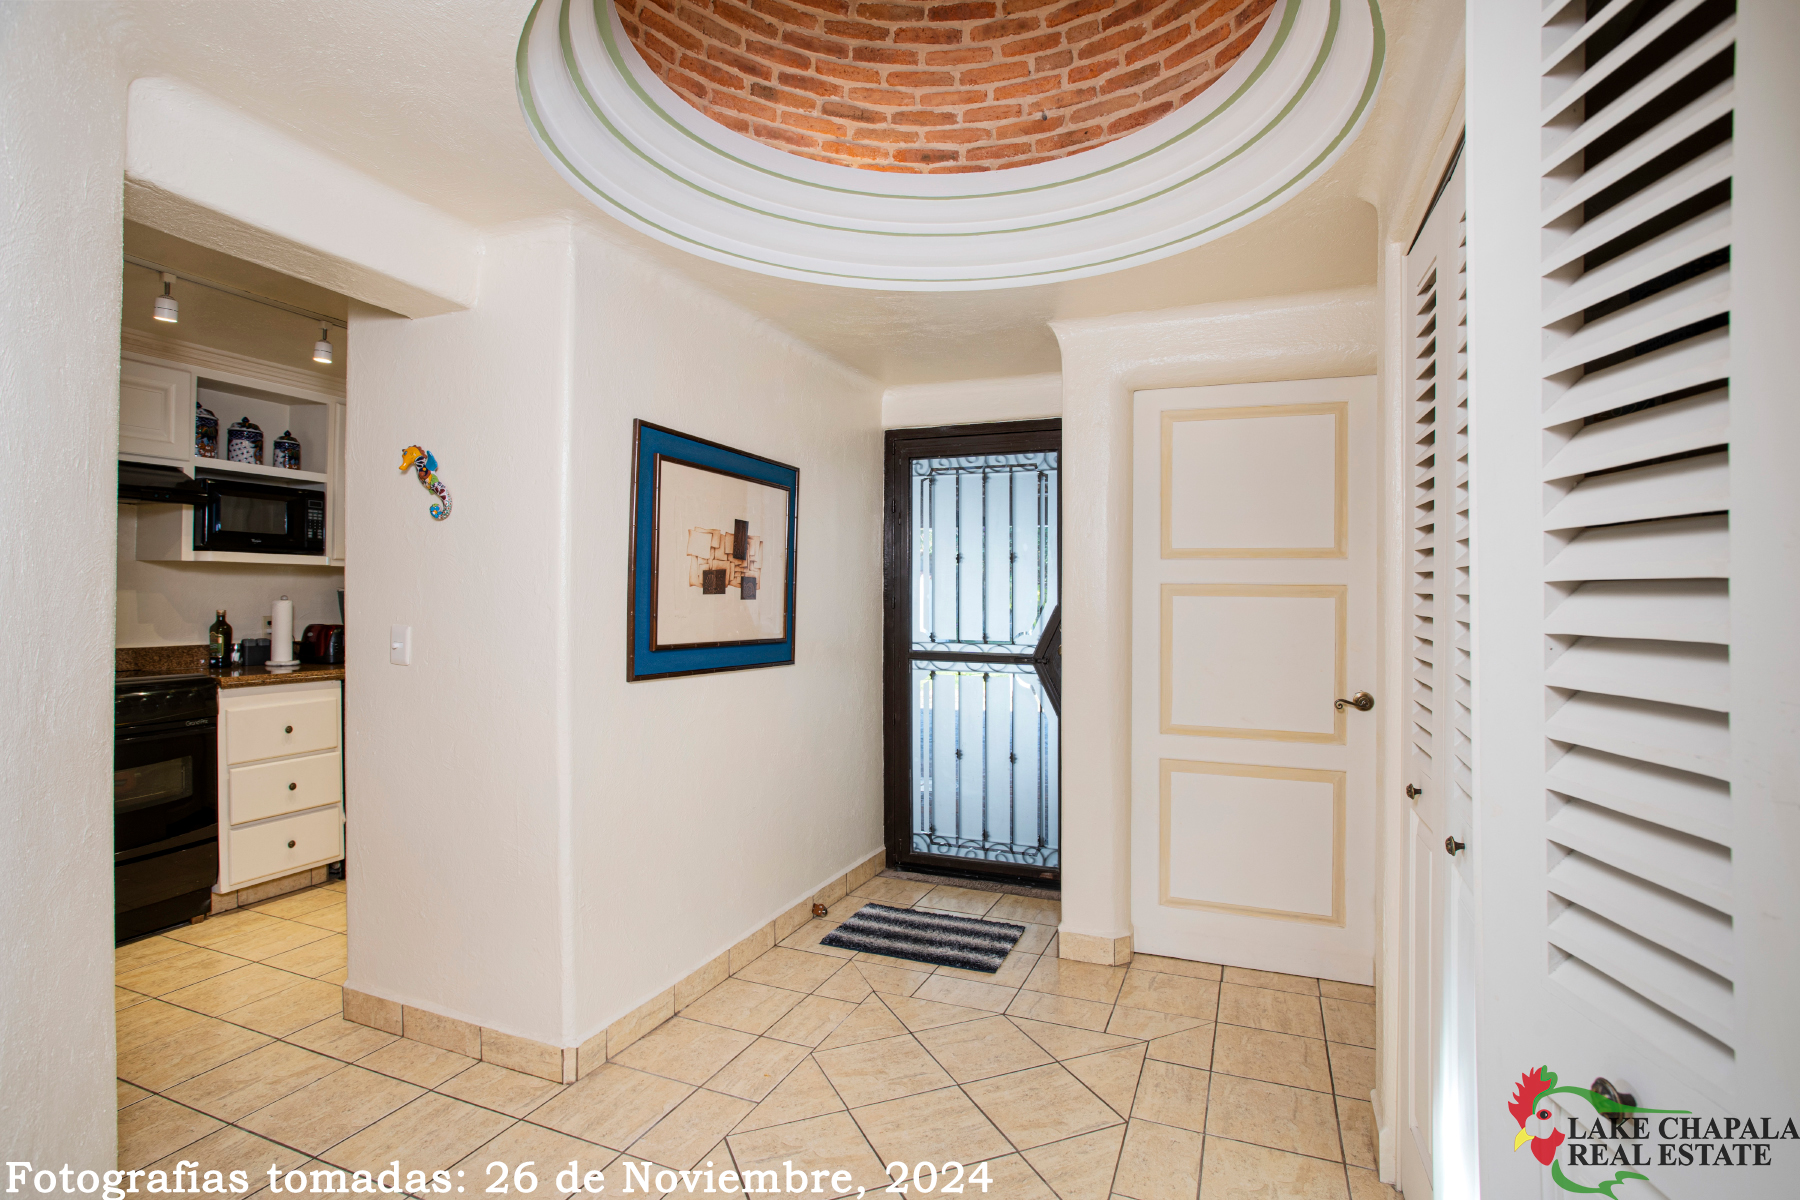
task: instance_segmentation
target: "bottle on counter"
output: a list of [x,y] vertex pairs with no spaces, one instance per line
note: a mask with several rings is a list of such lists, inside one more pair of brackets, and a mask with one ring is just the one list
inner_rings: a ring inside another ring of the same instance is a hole
[[208,667],[214,669],[224,669],[229,665],[230,651],[232,644],[232,627],[226,622],[226,610],[216,610],[216,620],[209,629],[208,652]]

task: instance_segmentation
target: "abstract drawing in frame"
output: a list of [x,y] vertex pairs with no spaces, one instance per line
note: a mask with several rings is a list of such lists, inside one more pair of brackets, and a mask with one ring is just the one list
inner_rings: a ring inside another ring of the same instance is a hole
[[642,421],[635,421],[628,610],[628,681],[788,664],[794,662],[794,636],[798,469]]

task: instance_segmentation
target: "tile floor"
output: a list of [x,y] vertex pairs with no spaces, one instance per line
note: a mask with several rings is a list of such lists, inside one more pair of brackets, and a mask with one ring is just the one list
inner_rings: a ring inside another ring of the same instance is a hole
[[[182,1158],[267,1181],[267,1168],[377,1170],[399,1157],[407,1169],[448,1170],[467,1192],[485,1192],[489,1163],[536,1161],[540,1195],[560,1196],[553,1174],[571,1159],[606,1173],[607,1194],[624,1194],[623,1158],[680,1169],[831,1168],[879,1197],[890,1161],[988,1163],[989,1197],[1016,1200],[1392,1200],[1372,1169],[1373,989],[1139,954],[1128,969],[1067,962],[1054,958],[1058,906],[1053,902],[878,876],[580,1082],[561,1086],[343,1021],[336,993],[345,968],[342,884],[290,895],[118,950],[120,1166],[170,1169]],[[994,976],[823,947],[818,940],[865,901],[1026,922],[1028,933]]]

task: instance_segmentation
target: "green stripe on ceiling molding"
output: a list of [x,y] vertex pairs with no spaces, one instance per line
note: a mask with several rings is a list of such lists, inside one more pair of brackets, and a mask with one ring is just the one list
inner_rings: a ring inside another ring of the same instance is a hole
[[[1149,247],[1056,268],[1011,271],[1001,265],[991,274],[944,276],[882,274],[873,269],[838,271],[763,258],[683,233],[643,213],[595,182],[551,136],[542,118],[530,74],[530,42],[544,0],[537,0],[525,22],[515,57],[517,90],[530,131],[542,150],[572,182],[589,191],[597,201],[658,238],[712,258],[778,276],[863,287],[897,287],[909,290],[957,290],[1004,287],[1082,277],[1160,258],[1214,236],[1266,210],[1329,163],[1354,135],[1369,114],[1385,62],[1385,31],[1377,0],[1366,0],[1371,38],[1370,57],[1358,98],[1329,142],[1310,162],[1269,191],[1220,220]],[[1180,181],[1113,208],[1061,220],[986,232],[862,229],[797,218],[725,197],[682,176],[622,134],[591,96],[576,64],[569,18],[572,0],[562,0],[557,23],[557,51],[568,83],[611,139],[668,178],[716,203],[767,218],[854,236],[933,238],[996,237],[1088,221],[1122,212],[1185,187],[1248,151],[1281,124],[1309,94],[1337,45],[1342,0],[1329,0],[1327,25],[1319,50],[1300,85],[1275,118],[1225,158]],[[1091,179],[1154,157],[1211,122],[1262,78],[1292,31],[1303,0],[1288,0],[1270,46],[1230,98],[1157,147],[1078,177],[999,192],[926,197],[817,184],[747,163],[682,126],[651,100],[623,65],[599,0],[593,14],[606,43],[613,68],[643,103],[688,138],[733,163],[768,177],[775,186],[818,188],[857,197],[908,202],[926,199],[977,202],[989,197],[1020,196]],[[738,136],[720,126],[721,139]]]

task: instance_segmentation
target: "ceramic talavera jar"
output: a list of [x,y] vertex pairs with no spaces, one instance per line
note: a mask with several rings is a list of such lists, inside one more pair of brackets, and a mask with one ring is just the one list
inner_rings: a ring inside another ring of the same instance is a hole
[[195,432],[195,456],[203,458],[217,458],[219,424],[216,415],[196,401]]
[[273,440],[271,466],[282,469],[301,470],[301,444],[292,434],[290,430],[284,432]]
[[244,464],[263,465],[263,434],[260,427],[251,422],[247,416],[228,428],[228,459],[232,462]]

